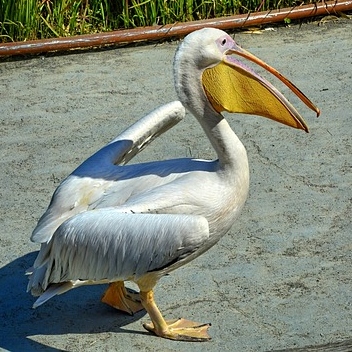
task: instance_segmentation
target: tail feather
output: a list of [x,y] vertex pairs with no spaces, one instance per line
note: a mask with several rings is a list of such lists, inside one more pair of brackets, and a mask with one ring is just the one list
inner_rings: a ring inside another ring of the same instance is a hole
[[48,287],[35,302],[33,305],[33,308],[36,308],[44,303],[56,295],[58,295],[66,292],[74,287],[74,282],[70,281],[62,283],[54,284],[53,284]]
[[69,281],[60,283],[49,284],[51,285],[44,291],[40,291],[40,287],[38,288],[34,287],[30,287],[29,289],[33,295],[40,296],[33,305],[33,308],[36,308],[46,302],[50,299],[56,295],[62,294],[74,288],[87,285],[107,284],[110,281],[106,280],[93,281],[91,280],[73,280]]

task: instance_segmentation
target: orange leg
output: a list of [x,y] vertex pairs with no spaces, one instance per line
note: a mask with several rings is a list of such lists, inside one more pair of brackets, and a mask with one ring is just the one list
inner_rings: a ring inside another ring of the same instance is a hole
[[207,332],[210,324],[202,324],[181,318],[175,320],[165,321],[160,312],[154,300],[153,290],[145,292],[141,291],[140,294],[141,302],[151,318],[152,322],[150,323],[143,324],[144,328],[152,332],[158,336],[174,340],[187,341],[207,341],[211,339]]
[[101,300],[103,302],[117,309],[125,312],[131,315],[145,308],[142,305],[138,294],[127,290],[124,285],[124,281],[119,281],[117,282],[110,283]]

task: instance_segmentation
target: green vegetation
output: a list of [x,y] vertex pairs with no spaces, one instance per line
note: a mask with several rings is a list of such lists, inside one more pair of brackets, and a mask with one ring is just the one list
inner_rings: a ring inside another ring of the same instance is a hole
[[224,16],[294,6],[295,1],[291,0],[190,0],[65,0],[0,0],[0,42],[29,40],[91,33],[158,24],[166,24]]

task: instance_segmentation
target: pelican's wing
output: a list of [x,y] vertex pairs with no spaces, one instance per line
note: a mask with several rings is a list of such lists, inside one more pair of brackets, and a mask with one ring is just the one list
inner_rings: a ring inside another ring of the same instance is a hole
[[114,164],[126,163],[130,160],[156,138],[168,130],[173,127],[183,119],[185,115],[185,109],[180,101],[173,101],[158,108],[143,118],[142,118],[119,135],[119,136],[109,143],[109,145],[122,140],[132,140],[133,144],[129,151],[123,155],[118,156],[114,162]]
[[88,209],[90,205],[99,201],[114,181],[114,176],[117,171],[117,164],[126,163],[149,144],[154,139],[181,121],[185,114],[185,110],[182,104],[178,101],[174,101],[158,108],[138,121],[122,133],[107,145],[93,155],[84,162],[69,176],[60,184],[54,193],[48,208],[39,221],[31,236],[32,242],[47,243],[59,225],[72,216]]
[[31,272],[28,288],[33,294],[37,295],[44,291],[53,283],[62,283],[63,287],[54,285],[52,290],[53,294],[47,295],[40,299],[42,303],[56,294],[64,292],[76,285],[78,280],[84,284],[84,281],[95,282],[106,282],[131,279],[137,280],[148,272],[160,271],[177,262],[184,263],[190,255],[199,249],[209,237],[209,229],[207,220],[203,216],[167,214],[123,214],[113,207],[85,212],[77,215],[64,222],[56,231],[50,243],[46,245],[44,252],[40,253]]
[[104,147],[90,157],[79,167],[75,170],[74,174],[80,174],[89,175],[93,177],[97,176],[93,170],[97,170],[97,174],[100,175],[99,169],[111,167],[113,165],[125,164],[141,151],[156,138],[174,126],[184,118],[185,114],[185,109],[180,101],[174,101],[158,108],[136,122]]

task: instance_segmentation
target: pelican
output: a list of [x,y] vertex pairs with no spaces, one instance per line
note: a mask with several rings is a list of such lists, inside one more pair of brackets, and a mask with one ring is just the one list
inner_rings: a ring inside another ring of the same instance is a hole
[[[163,338],[191,341],[205,341],[210,339],[208,332],[209,325],[183,319],[165,320],[154,301],[153,291],[160,278],[196,258],[213,246],[233,225],[246,200],[249,186],[249,171],[246,150],[222,114],[224,112],[260,115],[308,132],[308,127],[298,112],[276,88],[242,61],[247,59],[263,67],[282,81],[311,109],[319,115],[319,109],[295,86],[277,71],[236,44],[229,35],[219,29],[205,28],[188,35],[177,49],[174,61],[175,89],[180,100],[162,106],[141,119],[84,162],[60,184],[54,193],[48,208],[39,221],[31,237],[32,241],[41,243],[41,248],[33,265],[28,271],[29,278],[28,291],[38,298],[32,307],[39,306],[54,296],[83,285],[109,283],[102,301],[131,314],[144,308],[152,321],[143,325],[147,330]],[[179,159],[125,165],[155,138],[182,120],[186,108],[195,116],[217,154],[217,160]],[[133,294],[124,285],[124,281],[131,281],[137,284],[140,291]]]

